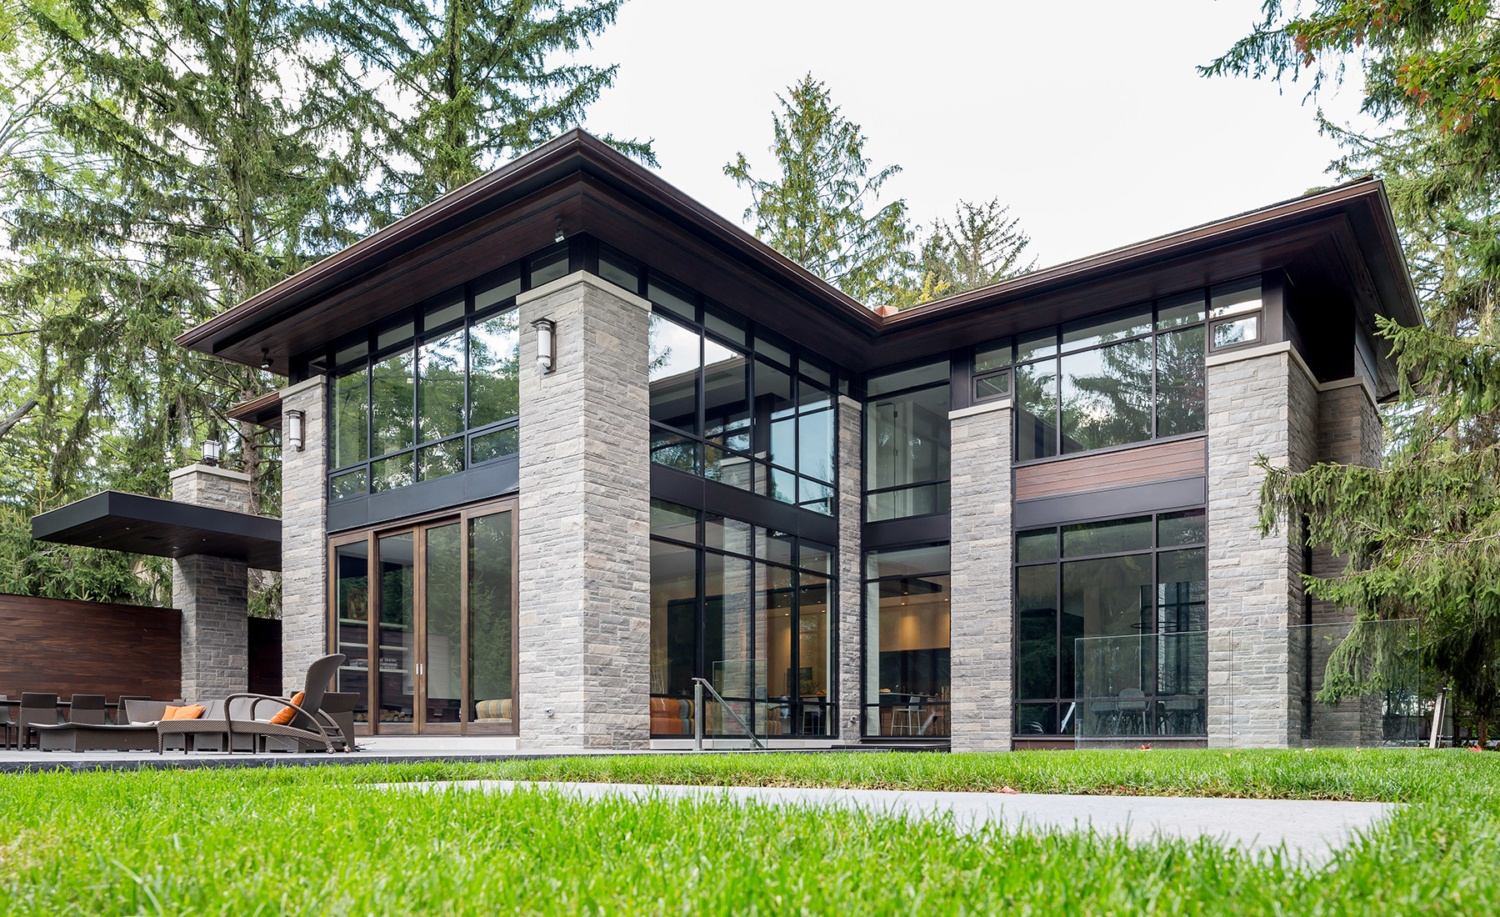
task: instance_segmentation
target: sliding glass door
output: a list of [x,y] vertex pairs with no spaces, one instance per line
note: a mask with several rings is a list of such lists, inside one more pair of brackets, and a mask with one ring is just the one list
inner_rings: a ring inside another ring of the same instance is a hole
[[331,540],[331,646],[348,657],[337,678],[337,689],[357,694],[355,722],[378,734],[514,734],[518,723],[516,664],[516,528],[514,500],[388,529],[343,535]]

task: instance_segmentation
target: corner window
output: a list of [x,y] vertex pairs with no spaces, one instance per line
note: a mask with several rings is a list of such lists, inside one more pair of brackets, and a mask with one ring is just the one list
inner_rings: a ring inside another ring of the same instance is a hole
[[652,276],[645,287],[655,309],[650,317],[648,379],[650,387],[651,455],[653,462],[829,516],[835,504],[837,426],[832,372],[712,310],[694,295]]

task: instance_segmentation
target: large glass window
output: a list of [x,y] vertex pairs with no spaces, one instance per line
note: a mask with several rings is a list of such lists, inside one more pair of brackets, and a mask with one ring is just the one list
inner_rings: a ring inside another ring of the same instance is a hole
[[335,584],[330,634],[333,649],[348,657],[337,675],[337,689],[358,694],[354,719],[367,731],[394,733],[513,733],[517,725],[515,615],[516,584],[514,502],[468,507],[454,517],[377,534],[365,532],[337,536],[330,541],[330,560]]
[[[1105,726],[1119,727],[1122,709],[1129,714],[1131,731],[1202,735],[1203,716],[1191,715],[1202,707],[1206,686],[1206,575],[1204,510],[1192,510],[1023,531],[1016,540],[1016,737],[1073,734],[1076,728],[1094,731],[1099,723],[1079,724],[1079,717],[1114,717]],[[1076,697],[1078,674],[1086,665],[1090,690],[1105,696]],[[1077,645],[1091,655],[1085,660],[1074,658]]]
[[867,521],[877,521],[949,511],[949,416],[950,398],[947,361],[870,378],[867,384],[865,488]]
[[837,428],[833,378],[829,370],[760,335],[699,301],[698,297],[653,278],[644,286],[656,309],[650,320],[649,365],[652,461],[829,516],[834,508]]
[[864,734],[874,736],[947,736],[950,731],[950,551],[946,543],[868,552],[865,557],[865,639]]
[[411,313],[372,330],[364,340],[336,348],[333,355],[337,368],[331,386],[331,499],[340,499],[404,487],[517,454],[519,443],[519,324],[514,299],[521,289],[519,268],[512,268],[437,298]]
[[653,736],[684,736],[693,734],[693,677],[706,678],[723,697],[730,710],[710,700],[704,712],[706,733],[719,736],[745,735],[736,716],[762,737],[830,735],[836,724],[832,651],[835,622],[832,548],[780,532],[658,500],[652,500],[651,631],[651,720]]
[[1015,459],[1022,462],[1201,432],[1204,428],[1204,360],[1209,345],[1207,323],[1222,317],[1214,326],[1215,347],[1257,339],[1260,304],[1259,280],[1254,279],[1207,291],[1196,291],[983,345],[974,349],[971,366],[972,396],[976,401],[1012,396],[1016,427]]

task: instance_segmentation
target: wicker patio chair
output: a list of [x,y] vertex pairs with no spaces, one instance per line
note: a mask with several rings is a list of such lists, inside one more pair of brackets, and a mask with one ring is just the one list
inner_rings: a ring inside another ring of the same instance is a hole
[[58,714],[58,699],[56,693],[23,692],[18,720],[19,747],[35,744],[32,739],[34,725],[55,725],[60,722]]
[[147,701],[151,698],[145,695],[120,695],[116,707],[114,720],[117,724],[124,725],[130,722],[127,714],[126,701]]
[[104,695],[84,695],[74,694],[71,699],[68,717],[68,722],[73,724],[96,725],[103,725],[108,722],[106,714],[105,699]]
[[7,695],[0,695],[0,748],[9,747],[13,744],[19,746],[19,739],[12,740],[12,736],[18,732],[18,726],[16,720],[11,717]]
[[[322,710],[322,701],[330,681],[346,657],[342,654],[333,654],[314,661],[308,668],[301,703],[293,703],[292,699],[247,692],[230,696],[226,701],[236,713],[226,719],[231,739],[236,735],[247,735],[253,737],[257,750],[265,750],[272,739],[281,740],[277,743],[296,750],[350,751],[353,741],[344,735],[332,717]],[[268,722],[271,716],[285,709],[294,711],[290,723],[282,724]],[[252,701],[248,715],[241,717],[235,700],[248,697]]]

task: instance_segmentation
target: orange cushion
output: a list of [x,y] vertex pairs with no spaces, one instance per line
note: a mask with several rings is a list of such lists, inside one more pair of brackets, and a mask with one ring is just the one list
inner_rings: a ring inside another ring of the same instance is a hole
[[180,706],[167,705],[164,709],[162,720],[177,720],[196,719],[201,717],[205,711],[203,705],[196,705]]
[[[296,716],[297,711],[291,707],[285,707],[273,716],[270,721],[273,725],[289,725]],[[305,698],[305,692],[299,692],[291,698],[292,704],[300,706]]]

